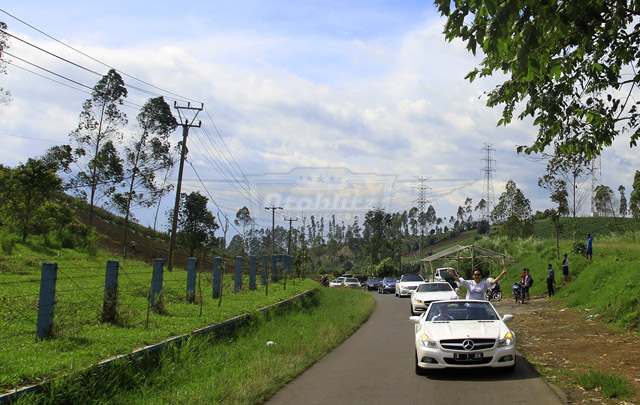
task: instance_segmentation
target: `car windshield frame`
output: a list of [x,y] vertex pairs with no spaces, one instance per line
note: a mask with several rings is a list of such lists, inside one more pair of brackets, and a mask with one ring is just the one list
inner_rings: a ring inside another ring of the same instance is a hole
[[454,292],[454,291],[450,284],[446,283],[426,283],[419,285],[415,292],[427,292],[425,293],[434,292]]
[[401,281],[404,282],[414,282],[418,281],[423,282],[424,280],[421,275],[415,274],[405,274],[407,275],[403,275]]
[[[430,305],[428,311],[425,315],[425,319],[430,322],[449,321],[495,321],[500,320],[499,314],[495,310],[489,302],[475,301],[470,302],[464,301],[456,302],[435,302]],[[440,307],[446,307],[449,317],[445,318],[435,318],[440,312]]]

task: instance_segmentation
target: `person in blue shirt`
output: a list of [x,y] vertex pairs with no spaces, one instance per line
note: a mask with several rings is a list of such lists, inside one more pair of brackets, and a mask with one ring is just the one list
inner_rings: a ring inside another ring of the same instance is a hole
[[547,285],[548,293],[549,297],[553,296],[554,294],[554,288],[555,280],[554,271],[552,267],[552,264],[548,264],[548,266]]
[[590,234],[591,233],[587,233],[587,247],[586,256],[587,262],[591,262],[592,260],[592,251],[593,239]]

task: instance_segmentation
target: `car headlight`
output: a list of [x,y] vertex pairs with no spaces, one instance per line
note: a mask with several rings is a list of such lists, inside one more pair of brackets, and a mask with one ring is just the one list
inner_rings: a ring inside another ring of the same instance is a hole
[[420,341],[421,346],[426,347],[433,348],[437,348],[437,343],[434,341],[429,339],[428,335],[426,334],[422,334]]
[[510,331],[508,331],[505,335],[499,342],[499,346],[510,346],[514,344],[514,337],[512,332]]

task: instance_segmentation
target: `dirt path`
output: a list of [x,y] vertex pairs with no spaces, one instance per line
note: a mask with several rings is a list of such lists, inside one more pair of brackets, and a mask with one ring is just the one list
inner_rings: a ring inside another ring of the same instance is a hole
[[597,315],[587,311],[577,311],[564,308],[561,300],[549,300],[543,295],[539,295],[522,304],[517,304],[506,294],[502,301],[494,304],[501,314],[514,314],[515,318],[510,324],[517,335],[519,353],[527,358],[546,377],[548,381],[561,387],[567,395],[567,403],[626,403],[616,399],[606,399],[598,392],[591,390],[587,391],[576,385],[566,374],[573,372],[583,372],[593,370],[615,374],[626,378],[636,393],[636,398],[627,399],[627,404],[637,400],[640,387],[640,338],[630,333],[614,330],[602,323]]

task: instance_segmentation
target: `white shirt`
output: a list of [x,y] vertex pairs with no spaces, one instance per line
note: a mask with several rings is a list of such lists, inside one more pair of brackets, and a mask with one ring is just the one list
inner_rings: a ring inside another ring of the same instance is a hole
[[492,288],[491,281],[489,280],[482,280],[476,284],[475,280],[465,280],[461,277],[458,282],[457,282],[459,286],[463,286],[467,288],[466,299],[485,300],[485,296],[484,293],[487,288]]

